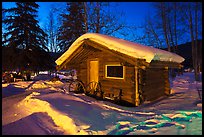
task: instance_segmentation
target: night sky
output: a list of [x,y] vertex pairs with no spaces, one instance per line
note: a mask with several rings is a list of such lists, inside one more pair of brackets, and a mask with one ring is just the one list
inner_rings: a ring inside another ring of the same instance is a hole
[[[142,24],[144,21],[144,19],[148,12],[149,12],[154,9],[152,7],[152,2],[112,2],[113,5],[116,5],[116,9],[119,11],[123,11],[125,16],[120,18],[119,20],[125,20],[127,26],[128,25],[133,25],[137,26]],[[38,11],[39,17],[38,16],[39,24],[42,27],[46,26],[45,25],[45,23],[47,19],[49,11],[49,8],[53,6],[59,5],[59,7],[64,5],[66,3],[64,2],[37,2],[39,5],[40,6]],[[2,2],[3,9],[4,8],[10,8],[15,6],[15,2]],[[119,35],[118,37],[120,37]]]
[[[125,16],[124,18],[126,19],[127,23],[133,24],[137,24],[143,21],[144,19],[144,18],[149,11],[153,10],[152,6],[152,2],[111,2],[115,5],[117,5],[117,9],[122,11],[125,12]],[[51,6],[55,6],[58,5],[60,6],[66,3],[64,2],[36,2],[38,3],[40,7],[39,8],[39,18],[42,19],[48,16],[48,14],[49,10],[48,10]],[[2,2],[3,9],[4,8],[9,8],[15,6],[15,2]]]

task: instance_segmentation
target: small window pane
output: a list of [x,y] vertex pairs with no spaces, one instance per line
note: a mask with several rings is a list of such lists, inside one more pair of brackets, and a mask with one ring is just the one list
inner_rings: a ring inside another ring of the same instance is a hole
[[123,78],[123,66],[107,66],[107,77],[114,77]]

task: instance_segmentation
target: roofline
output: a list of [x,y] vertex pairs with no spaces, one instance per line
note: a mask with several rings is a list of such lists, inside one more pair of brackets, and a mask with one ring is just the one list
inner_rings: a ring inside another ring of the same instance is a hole
[[185,59],[178,55],[164,50],[158,49],[151,47],[146,46],[128,41],[121,39],[109,36],[96,33],[87,33],[77,38],[74,42],[69,48],[66,52],[65,52],[55,61],[58,66],[62,65],[64,61],[74,53],[84,42],[89,41],[98,43],[103,46],[106,47],[111,50],[116,50],[114,51],[120,52],[124,54],[130,55],[132,57],[136,59],[146,59],[146,62],[150,63],[153,60],[169,61],[172,62],[180,63],[184,61],[184,60]]

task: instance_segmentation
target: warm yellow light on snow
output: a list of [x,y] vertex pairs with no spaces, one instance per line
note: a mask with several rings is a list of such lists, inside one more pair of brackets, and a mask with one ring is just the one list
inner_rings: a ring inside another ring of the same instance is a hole
[[[77,135],[84,135],[89,134],[81,128],[84,126],[77,127],[72,119],[67,116],[64,114],[58,111],[51,107],[49,103],[45,101],[39,100],[41,99],[31,98],[38,95],[41,94],[37,92],[33,92],[32,94],[28,96],[23,100],[20,103],[19,101],[18,107],[23,107],[24,112],[30,113],[29,114],[29,115],[33,113],[40,112],[46,112],[52,119],[55,124],[61,128],[64,132],[64,134],[68,135],[72,134]],[[88,127],[86,126],[85,126],[86,128]]]

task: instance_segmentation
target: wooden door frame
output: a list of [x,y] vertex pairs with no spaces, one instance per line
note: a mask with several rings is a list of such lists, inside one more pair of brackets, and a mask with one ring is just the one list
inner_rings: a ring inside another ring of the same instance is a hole
[[89,79],[90,81],[90,61],[98,61],[98,82],[99,80],[99,65],[100,67],[99,62],[99,58],[94,58],[92,59],[87,59],[87,84],[91,83],[90,82]]

